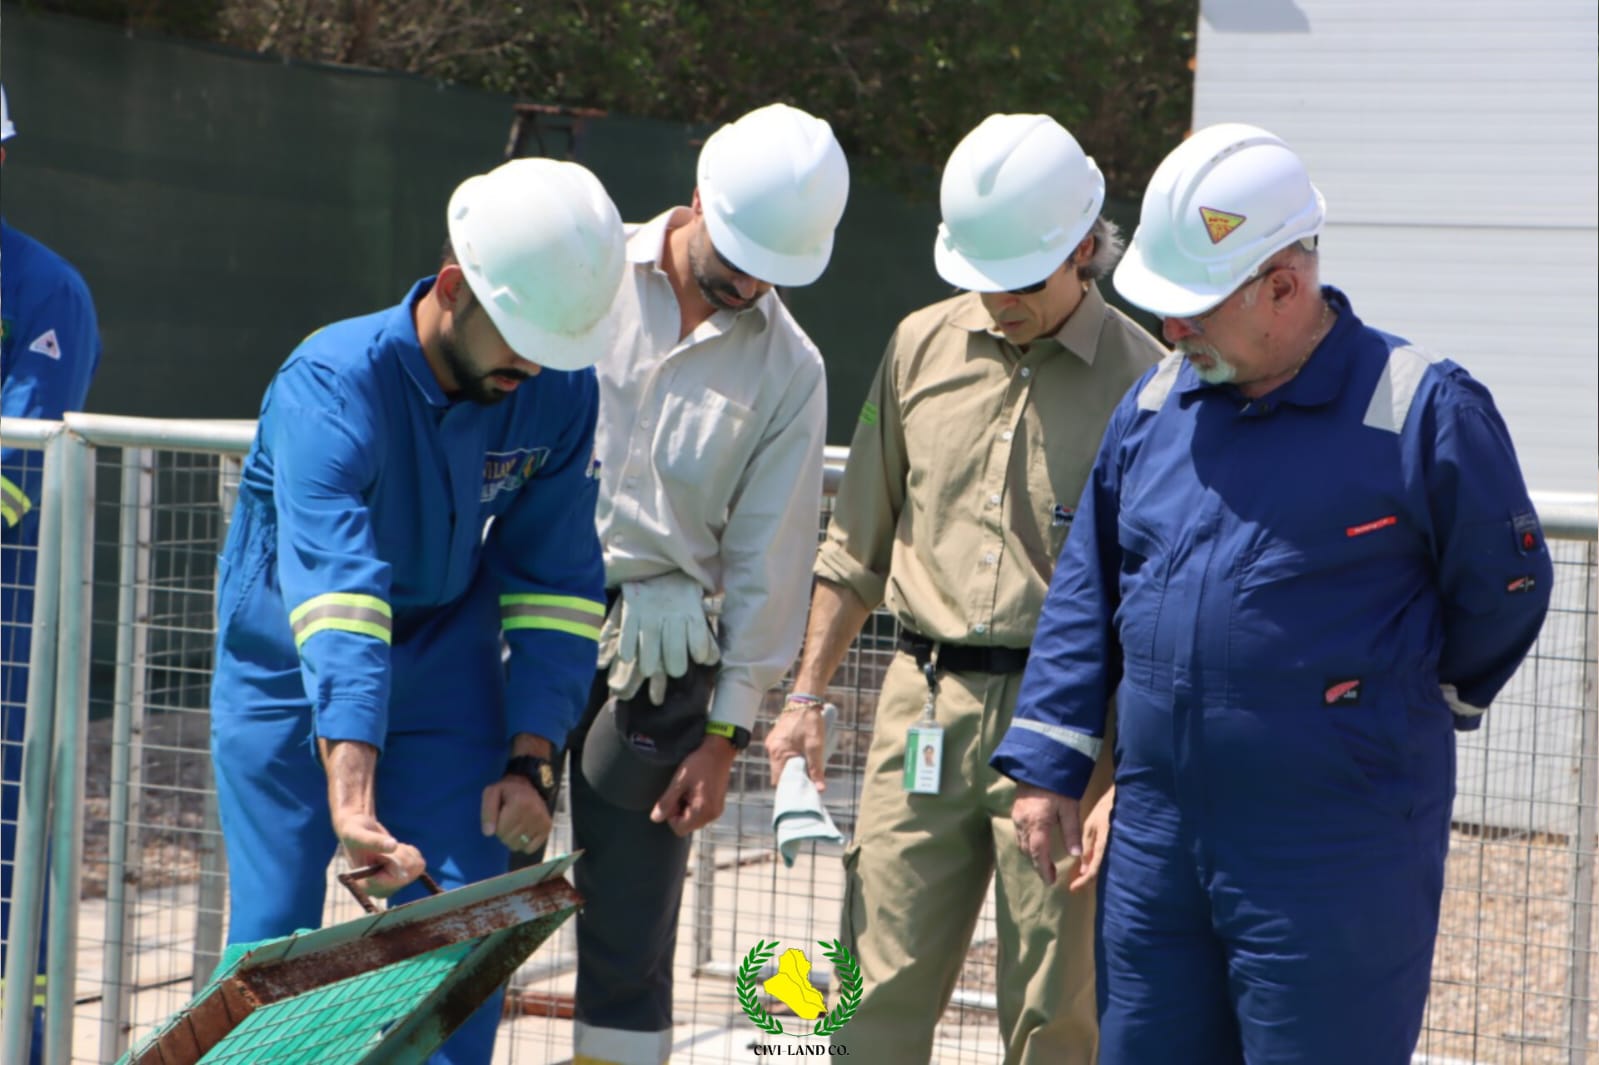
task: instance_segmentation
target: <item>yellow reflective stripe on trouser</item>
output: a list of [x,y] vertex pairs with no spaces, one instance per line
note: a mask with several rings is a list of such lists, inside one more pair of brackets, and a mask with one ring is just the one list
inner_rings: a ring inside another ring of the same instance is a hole
[[513,594],[500,597],[503,630],[532,629],[556,630],[598,642],[605,611],[604,603],[578,597],[534,594]]
[[33,506],[32,500],[17,485],[7,478],[0,476],[0,515],[7,526],[15,526]]
[[[34,978],[34,992],[32,1005],[37,1008],[44,1008],[46,1004],[47,974],[36,974]],[[0,1006],[4,1005],[4,981],[0,979]]]
[[302,602],[289,616],[297,647],[302,647],[309,637],[322,630],[338,630],[367,635],[387,643],[391,643],[392,613],[389,604],[375,596],[347,593],[327,593]]

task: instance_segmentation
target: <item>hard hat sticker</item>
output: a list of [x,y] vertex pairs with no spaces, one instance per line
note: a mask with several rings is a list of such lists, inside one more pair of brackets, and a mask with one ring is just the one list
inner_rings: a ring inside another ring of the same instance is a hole
[[1213,244],[1219,243],[1237,228],[1246,221],[1246,216],[1202,206],[1198,209],[1206,227],[1209,238]]

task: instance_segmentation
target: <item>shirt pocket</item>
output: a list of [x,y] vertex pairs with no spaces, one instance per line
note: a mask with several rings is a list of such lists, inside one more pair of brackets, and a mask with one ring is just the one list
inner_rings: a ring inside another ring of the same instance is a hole
[[1120,593],[1115,622],[1125,653],[1148,660],[1153,656],[1159,619],[1166,589],[1165,575],[1169,564],[1169,549],[1158,533],[1125,511],[1118,521],[1117,540],[1121,560],[1118,580]]
[[697,500],[701,518],[713,524],[722,522],[736,487],[755,445],[752,438],[755,419],[753,410],[709,388],[697,396],[668,395],[663,405],[655,443],[655,463],[662,482],[670,487],[666,492],[667,498]]

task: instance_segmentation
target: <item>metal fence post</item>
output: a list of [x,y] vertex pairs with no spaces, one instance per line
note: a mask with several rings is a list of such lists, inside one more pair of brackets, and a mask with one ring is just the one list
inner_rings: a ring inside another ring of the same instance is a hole
[[1572,839],[1574,891],[1571,912],[1573,931],[1568,978],[1568,1041],[1571,1065],[1584,1065],[1587,1061],[1588,1025],[1595,1004],[1589,975],[1592,961],[1595,887],[1599,842],[1599,708],[1596,704],[1596,634],[1595,627],[1599,550],[1591,541],[1585,548],[1585,606],[1583,624],[1582,698],[1577,823]]
[[103,953],[105,988],[102,1004],[99,1060],[116,1061],[127,1049],[131,1027],[131,962],[134,951],[127,943],[130,916],[137,894],[128,889],[137,884],[141,853],[137,821],[141,815],[133,798],[142,794],[142,740],[144,724],[150,588],[149,583],[152,527],[150,506],[153,457],[148,449],[124,448],[122,454],[119,526],[118,602],[110,780],[105,943]]
[[50,976],[46,991],[44,1058],[46,1065],[66,1065],[71,1061],[76,979],[76,953],[83,842],[92,575],[93,517],[93,450],[84,439],[69,430],[60,436],[61,474],[61,532],[64,538],[61,555],[55,719],[52,749],[52,824],[49,881],[55,903],[49,910],[47,948]]
[[[227,880],[226,854],[223,844],[215,788],[207,790],[198,842],[200,871],[197,892],[195,941],[192,975],[194,993],[198,994],[209,981],[221,956],[223,946]],[[225,545],[242,470],[242,457],[219,455],[217,475],[218,501],[221,517],[218,527],[217,551],[219,555]],[[214,575],[211,600],[215,604]]]
[[27,695],[9,941],[4,977],[9,988],[24,990],[7,996],[0,1036],[0,1062],[28,1062],[32,1033],[34,975],[41,944],[48,853],[51,750],[53,737],[62,537],[61,492],[61,431],[58,427],[48,436],[44,450],[32,637]]

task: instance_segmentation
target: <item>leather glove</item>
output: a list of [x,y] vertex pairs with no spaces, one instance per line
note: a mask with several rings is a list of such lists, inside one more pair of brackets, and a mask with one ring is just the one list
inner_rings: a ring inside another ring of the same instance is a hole
[[708,667],[720,661],[720,650],[706,610],[704,590],[696,580],[681,572],[672,572],[643,581],[623,583],[621,600],[621,629],[617,654],[620,660],[634,663],[648,678],[663,673],[671,677],[681,677],[687,672],[689,660]]
[[[601,628],[597,666],[607,671],[607,688],[620,699],[631,699],[645,682],[646,676],[635,661],[624,660],[619,655],[622,627],[623,602],[619,599],[607,615]],[[664,672],[650,678],[650,700],[656,705],[663,703],[667,678]]]

